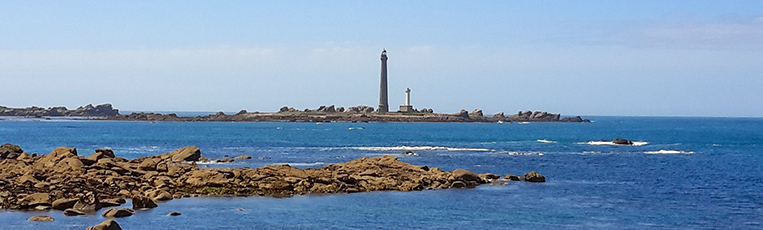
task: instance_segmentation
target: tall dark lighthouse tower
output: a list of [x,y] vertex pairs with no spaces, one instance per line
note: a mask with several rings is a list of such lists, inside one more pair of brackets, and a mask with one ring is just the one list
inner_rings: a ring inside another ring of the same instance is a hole
[[388,94],[387,71],[387,61],[388,59],[385,48],[381,54],[381,66],[380,85],[379,102],[378,113],[385,113],[389,112],[388,98]]

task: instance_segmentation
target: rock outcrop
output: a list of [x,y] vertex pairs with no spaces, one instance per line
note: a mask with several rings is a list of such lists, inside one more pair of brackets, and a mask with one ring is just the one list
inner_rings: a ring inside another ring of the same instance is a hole
[[[158,155],[129,160],[114,155],[113,151],[101,150],[85,158],[78,156],[76,148],[60,147],[45,155],[26,158],[22,160],[12,159],[0,159],[0,209],[32,209],[41,207],[64,211],[64,215],[75,215],[92,214],[105,206],[118,206],[125,203],[124,198],[132,198],[133,210],[157,207],[156,200],[167,200],[191,196],[218,195],[250,196],[254,195],[283,197],[301,194],[342,193],[381,191],[412,191],[430,189],[469,188],[495,180],[499,176],[492,174],[477,174],[460,168],[451,172],[432,167],[414,165],[399,161],[395,156],[365,157],[343,163],[327,165],[321,168],[301,169],[286,165],[270,165],[259,168],[201,168],[187,161],[201,160],[201,151],[194,145]],[[130,210],[117,209],[117,211],[108,210],[103,214],[126,215]],[[537,180],[527,174],[528,182]]]

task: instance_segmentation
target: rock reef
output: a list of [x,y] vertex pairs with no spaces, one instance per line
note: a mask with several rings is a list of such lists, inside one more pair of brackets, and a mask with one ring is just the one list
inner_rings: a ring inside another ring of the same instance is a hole
[[277,113],[248,112],[243,110],[235,114],[230,115],[220,112],[204,116],[190,117],[183,117],[173,114],[145,113],[141,112],[109,117],[106,119],[115,120],[146,121],[176,121],[197,122],[210,121],[259,122],[277,121],[296,122],[590,122],[590,120],[579,117],[568,117],[560,118],[562,115],[540,111],[520,111],[516,114],[505,116],[502,111],[492,116],[485,116],[481,110],[476,109],[471,112],[464,110],[454,114],[436,113],[431,109],[423,109],[412,112],[391,112],[382,114],[375,112],[373,107],[363,105],[347,108],[330,106],[321,106],[316,109],[310,109],[298,110],[292,107],[281,107]]
[[[188,146],[168,153],[129,160],[114,155],[113,151],[102,148],[87,156],[79,156],[76,148],[58,147],[46,155],[31,155],[23,151],[14,158],[0,158],[0,209],[48,209],[63,210],[65,215],[75,215],[92,214],[104,207],[119,206],[127,199],[132,199],[133,209],[108,209],[103,216],[130,216],[134,210],[157,207],[156,201],[204,195],[259,196],[285,197],[302,194],[347,193],[377,191],[412,191],[430,189],[468,188],[488,183],[513,180],[488,173],[480,174],[461,169],[449,172],[439,169],[405,163],[392,156],[361,158],[343,163],[327,165],[321,168],[301,169],[286,165],[270,165],[259,168],[199,168],[195,162],[203,158],[200,149],[194,146]],[[525,175],[527,182],[543,182],[546,178],[534,172]],[[9,149],[22,148],[7,143]]]

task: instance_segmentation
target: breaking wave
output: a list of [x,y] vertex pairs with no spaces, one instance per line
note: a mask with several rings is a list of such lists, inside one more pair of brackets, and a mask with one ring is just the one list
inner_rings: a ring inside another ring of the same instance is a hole
[[537,142],[544,143],[558,143],[555,141],[547,140],[543,139],[540,139],[536,140]]
[[352,149],[367,151],[408,151],[406,150],[415,151],[471,151],[486,152],[495,151],[491,149],[481,148],[463,148],[453,147],[431,146],[395,146],[393,147],[352,147]]
[[271,165],[278,165],[287,164],[291,166],[312,166],[323,165],[326,163],[322,162],[310,162],[294,163],[290,163],[286,162],[288,163],[275,163]]
[[521,156],[544,156],[545,154],[541,152],[526,152],[508,151],[504,151],[506,152],[501,152],[501,153],[510,155]]
[[[590,141],[588,142],[579,142],[578,144],[598,145],[603,145],[622,146],[627,146],[629,145],[624,145],[616,144],[610,141]],[[649,142],[647,142],[633,141],[633,144],[630,146],[643,146],[649,144]]]
[[695,152],[689,151],[671,150],[660,150],[656,151],[646,151],[643,153],[648,154],[692,154]]

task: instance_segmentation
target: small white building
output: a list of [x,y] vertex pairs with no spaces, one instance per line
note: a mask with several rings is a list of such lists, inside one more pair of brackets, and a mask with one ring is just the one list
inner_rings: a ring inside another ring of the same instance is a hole
[[414,109],[410,101],[410,92],[411,92],[410,88],[407,88],[406,92],[405,90],[406,96],[405,104],[400,106],[399,112],[407,113],[414,112]]

